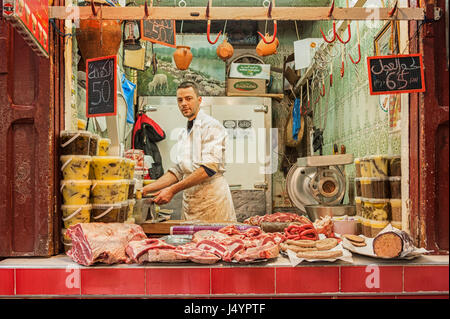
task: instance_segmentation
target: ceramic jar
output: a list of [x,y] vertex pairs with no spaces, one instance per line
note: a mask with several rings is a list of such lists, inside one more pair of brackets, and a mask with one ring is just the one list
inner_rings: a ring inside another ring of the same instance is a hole
[[188,69],[193,57],[189,46],[177,46],[173,56],[175,63],[178,69],[183,70],[184,70]]

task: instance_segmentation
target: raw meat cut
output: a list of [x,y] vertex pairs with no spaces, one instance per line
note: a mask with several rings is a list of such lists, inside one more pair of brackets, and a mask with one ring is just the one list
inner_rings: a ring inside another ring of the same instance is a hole
[[139,262],[139,258],[146,253],[151,249],[175,249],[176,247],[165,243],[165,242],[158,239],[147,239],[139,241],[134,241],[129,243],[126,248],[126,254],[130,257],[133,262]]
[[269,259],[277,257],[279,254],[279,245],[270,242],[261,246],[252,247],[237,253],[234,257],[234,260],[241,262],[246,262],[255,260],[260,259]]
[[125,249],[128,244],[133,241],[138,241],[147,238],[141,226],[133,224],[113,223],[81,223],[70,227],[65,234],[70,237],[72,242],[72,248],[67,253],[74,261],[82,265],[88,266],[98,262],[109,264],[120,263],[124,262],[129,263],[130,261],[126,254]]
[[192,238],[192,242],[196,243],[206,239],[207,240],[219,241],[228,238],[229,236],[218,231],[204,230],[195,233]]
[[135,262],[142,264],[145,262],[170,262],[174,263],[179,262],[192,261],[197,263],[212,264],[220,260],[221,257],[202,249],[196,248],[196,243],[190,243],[176,247],[168,244],[158,239],[145,239],[147,240],[136,241],[129,243],[126,249],[128,256]]
[[294,213],[287,213],[277,212],[272,214],[268,214],[261,216],[258,215],[250,217],[245,220],[244,219],[244,223],[257,226],[261,226],[262,221],[263,222],[299,222],[303,224],[311,224],[311,221],[307,218]]

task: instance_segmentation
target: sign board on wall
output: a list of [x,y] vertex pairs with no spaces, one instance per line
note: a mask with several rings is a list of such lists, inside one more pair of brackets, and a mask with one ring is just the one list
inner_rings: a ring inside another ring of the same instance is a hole
[[423,63],[423,59],[421,54],[412,54],[410,55],[402,55],[382,56],[368,57],[367,60],[369,79],[370,91],[370,95],[377,95],[403,93],[410,93],[425,92],[425,83]]
[[171,47],[176,47],[176,41],[175,20],[141,20],[141,39]]
[[117,56],[107,56],[98,58],[88,59],[86,63],[86,117],[112,116],[117,114]]
[[48,36],[49,21],[48,16],[48,0],[3,0],[3,17],[10,21],[19,34],[23,36],[25,40],[30,46],[39,56],[48,57],[48,45],[49,41]]
[[232,78],[246,78],[259,79],[263,79],[270,80],[270,64],[251,64],[235,63],[231,63],[229,77]]

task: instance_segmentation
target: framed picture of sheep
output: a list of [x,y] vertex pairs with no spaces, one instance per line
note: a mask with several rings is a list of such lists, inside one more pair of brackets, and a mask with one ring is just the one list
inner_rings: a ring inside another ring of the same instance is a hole
[[[216,44],[212,45],[208,42],[205,34],[176,34],[176,41],[177,45],[189,46],[193,55],[193,59],[187,70],[178,70],[173,60],[173,55],[175,48],[154,44],[152,53],[152,45],[147,45],[146,62],[144,71],[138,71],[138,96],[175,96],[178,84],[186,80],[194,81],[199,87],[201,96],[225,96],[225,90],[226,64],[216,55],[217,46],[224,41],[224,36],[220,37]],[[154,75],[151,59],[154,53],[156,54],[157,66],[157,71]],[[215,39],[218,34],[211,34],[210,38]]]

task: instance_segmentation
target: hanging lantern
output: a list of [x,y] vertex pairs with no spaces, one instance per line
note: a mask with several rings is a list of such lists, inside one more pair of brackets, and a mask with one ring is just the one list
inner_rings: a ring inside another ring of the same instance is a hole
[[[140,24],[138,20],[124,20],[123,40],[124,48],[124,49],[129,50],[138,50],[142,48],[140,42]],[[127,6],[137,6],[135,2],[131,2],[126,5]]]

